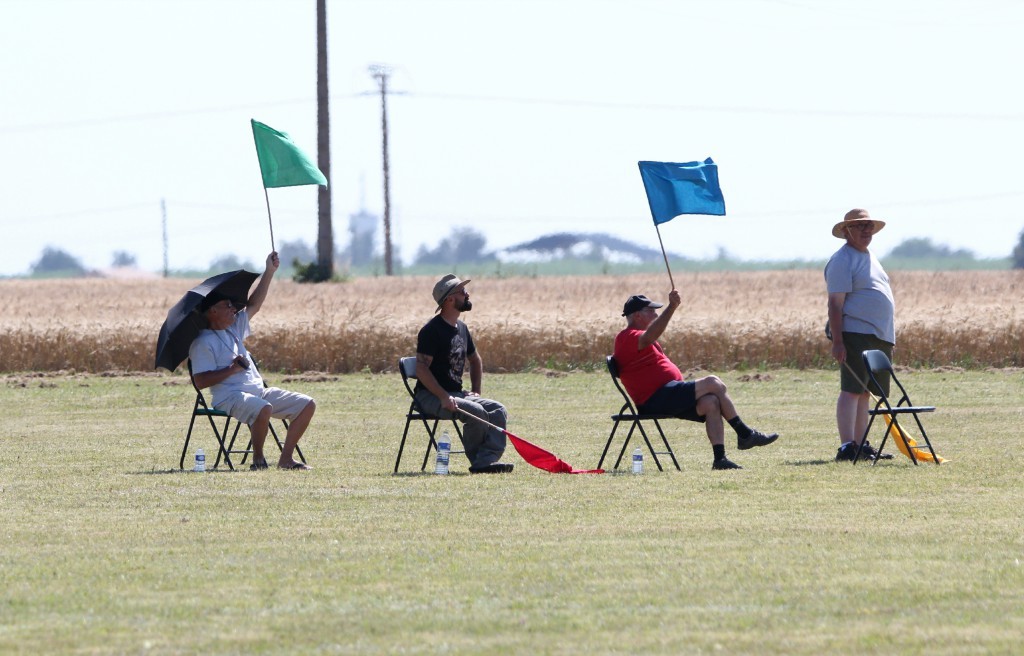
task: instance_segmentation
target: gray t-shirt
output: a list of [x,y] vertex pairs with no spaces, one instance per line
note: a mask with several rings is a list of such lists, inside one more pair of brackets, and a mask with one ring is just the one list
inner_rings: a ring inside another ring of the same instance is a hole
[[862,252],[846,244],[830,257],[824,272],[828,293],[846,293],[843,309],[843,331],[873,335],[895,345],[895,327],[894,323],[895,305],[888,277],[878,260],[869,252]]
[[191,345],[189,353],[194,374],[222,369],[228,366],[237,355],[243,355],[251,363],[249,368],[232,375],[220,383],[211,386],[212,402],[215,407],[229,399],[232,394],[243,392],[260,395],[264,387],[263,381],[256,367],[245,348],[243,340],[251,334],[247,311],[243,310],[237,313],[234,323],[225,330],[203,329]]

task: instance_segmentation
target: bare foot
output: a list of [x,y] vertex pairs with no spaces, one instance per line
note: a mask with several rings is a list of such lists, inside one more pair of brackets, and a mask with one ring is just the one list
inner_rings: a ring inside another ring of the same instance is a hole
[[312,468],[305,464],[300,462],[290,461],[288,462],[279,462],[277,466],[279,469],[290,470],[311,470]]

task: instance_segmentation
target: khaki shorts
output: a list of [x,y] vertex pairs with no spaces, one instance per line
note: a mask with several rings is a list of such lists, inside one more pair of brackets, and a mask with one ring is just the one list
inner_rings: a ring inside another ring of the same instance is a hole
[[[874,385],[869,383],[869,377],[861,355],[867,350],[879,350],[885,353],[891,363],[893,345],[869,334],[843,332],[842,337],[846,352],[846,366],[841,365],[841,391],[856,394],[862,394],[868,385],[872,394],[878,395],[879,391]],[[875,375],[885,394],[889,395],[890,377],[886,372]]]
[[216,409],[224,411],[242,423],[251,425],[264,407],[272,406],[272,418],[292,420],[311,402],[312,398],[304,394],[288,391],[274,387],[264,389],[261,396],[248,393],[241,393],[235,394],[217,405]]

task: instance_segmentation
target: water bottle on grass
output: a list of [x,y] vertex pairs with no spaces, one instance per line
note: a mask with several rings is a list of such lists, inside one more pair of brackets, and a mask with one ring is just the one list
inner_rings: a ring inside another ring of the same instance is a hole
[[203,448],[198,448],[195,453],[195,459],[194,472],[205,472],[205,454]]
[[638,447],[633,451],[632,462],[632,474],[642,474],[643,468],[643,454],[640,447]]
[[451,445],[451,441],[449,433],[446,428],[437,442],[437,453],[435,469],[435,474],[445,475],[449,473],[449,465]]

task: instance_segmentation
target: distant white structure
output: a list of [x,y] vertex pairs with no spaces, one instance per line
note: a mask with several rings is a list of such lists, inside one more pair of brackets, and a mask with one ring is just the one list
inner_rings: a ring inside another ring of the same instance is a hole
[[541,237],[537,239],[501,250],[496,253],[497,259],[504,263],[514,263],[529,264],[573,259],[599,261],[617,264],[639,264],[649,261],[654,261],[661,256],[659,251],[635,245],[620,239],[601,234],[558,233]]
[[371,263],[376,250],[376,234],[381,221],[379,217],[368,212],[364,208],[350,215],[349,220],[350,246],[349,250],[351,263],[356,266]]

